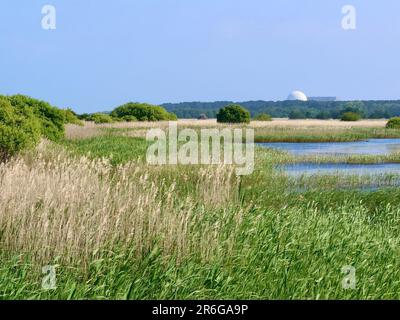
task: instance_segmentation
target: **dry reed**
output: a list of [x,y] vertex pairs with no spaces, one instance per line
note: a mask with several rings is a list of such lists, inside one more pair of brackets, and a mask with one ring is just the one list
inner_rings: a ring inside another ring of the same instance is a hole
[[[211,256],[213,251],[218,249],[219,230],[229,214],[228,204],[234,200],[236,190],[232,182],[233,168],[225,167],[215,167],[199,170],[195,188],[197,194],[181,195],[175,190],[176,183],[167,183],[163,175],[163,170],[173,170],[178,176],[179,168],[152,167],[142,164],[133,162],[113,168],[106,159],[90,160],[85,157],[75,158],[61,152],[42,145],[37,154],[29,159],[20,157],[0,166],[0,226],[1,230],[0,245],[4,251],[12,253],[29,253],[36,262],[46,263],[57,257],[66,262],[86,264],[99,252],[119,248],[133,250],[139,257],[157,243],[164,255],[174,256],[179,259],[194,252],[199,252],[204,259]],[[212,222],[204,223],[208,206],[218,210],[208,210],[214,215],[218,212],[218,217]],[[241,210],[234,213],[236,221],[240,221]],[[183,173],[177,178],[190,179]]]

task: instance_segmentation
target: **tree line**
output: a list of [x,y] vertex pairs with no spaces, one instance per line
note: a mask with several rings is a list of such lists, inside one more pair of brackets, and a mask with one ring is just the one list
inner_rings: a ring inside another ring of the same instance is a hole
[[[260,114],[268,114],[274,118],[309,119],[340,119],[345,112],[353,112],[359,114],[361,118],[371,119],[392,118],[390,117],[400,116],[400,100],[395,100],[391,101],[309,101],[305,102],[301,101],[254,101],[240,102],[239,104],[250,111],[251,117],[255,117]],[[177,117],[182,119],[189,118],[198,118],[201,114],[205,114],[209,118],[216,118],[219,110],[227,105],[235,103],[231,101],[218,101],[214,102],[199,102],[169,103],[161,104],[165,109],[177,115]]]

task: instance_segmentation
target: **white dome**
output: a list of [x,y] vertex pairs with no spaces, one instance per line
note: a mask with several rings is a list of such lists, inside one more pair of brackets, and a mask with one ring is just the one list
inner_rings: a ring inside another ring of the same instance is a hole
[[295,100],[304,101],[308,101],[307,97],[303,92],[299,91],[294,91],[289,95],[287,100]]

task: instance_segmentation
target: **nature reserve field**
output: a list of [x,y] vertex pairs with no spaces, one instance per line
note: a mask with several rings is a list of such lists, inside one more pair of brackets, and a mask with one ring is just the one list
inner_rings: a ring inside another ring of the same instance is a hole
[[[233,166],[178,165],[150,166],[145,161],[148,144],[145,139],[147,129],[154,126],[167,128],[168,123],[133,122],[101,125],[86,122],[84,126],[68,125],[65,139],[58,143],[43,140],[37,148],[23,153],[0,165],[0,239],[1,245],[0,298],[5,299],[111,299],[330,299],[339,298],[362,299],[400,299],[400,188],[392,187],[371,190],[362,188],[369,179],[352,176],[331,175],[294,178],[277,169],[279,165],[306,161],[316,163],[338,161],[348,163],[400,162],[400,154],[385,156],[343,156],[338,159],[325,155],[297,157],[282,151],[257,147],[255,170],[252,175],[239,177],[235,175]],[[400,138],[400,129],[385,129],[385,120],[361,121],[350,124],[337,121],[302,121],[278,119],[271,122],[249,123],[255,130],[256,142],[281,141],[351,141],[369,138]],[[57,289],[42,290],[42,268],[49,265],[57,267]],[[353,290],[343,289],[343,266],[353,266],[356,270],[357,287]],[[179,120],[178,128],[223,127],[213,121]],[[389,182],[394,177],[382,177]]]

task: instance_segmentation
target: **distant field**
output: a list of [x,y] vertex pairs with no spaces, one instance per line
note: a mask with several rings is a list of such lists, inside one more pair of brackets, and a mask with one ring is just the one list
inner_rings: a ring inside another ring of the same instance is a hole
[[[361,140],[369,138],[396,138],[400,137],[400,131],[384,129],[388,120],[363,120],[355,122],[345,122],[338,120],[301,120],[273,119],[273,121],[253,121],[248,125],[240,125],[236,124],[232,125],[217,123],[215,119],[202,120],[190,119],[182,119],[177,121],[178,127],[185,128],[207,128],[240,127],[253,128],[255,131],[255,142],[273,142],[277,141],[294,142],[344,141],[352,141]],[[87,121],[83,127],[72,125],[67,126],[66,134],[68,139],[81,139],[101,135],[112,132],[114,134],[135,137],[145,137],[148,128],[157,128],[168,129],[169,122],[122,122],[97,125]]]
[[[345,122],[338,120],[317,120],[313,119],[305,120],[292,120],[281,118],[276,118],[271,121],[252,121],[249,126],[253,127],[324,127],[335,128],[333,127],[344,128],[384,128],[387,122],[385,119],[377,120],[362,120],[355,122]],[[94,125],[93,123],[86,123],[86,128],[97,128],[101,127],[106,128],[138,128],[159,127],[168,126],[168,122],[117,122],[119,123]],[[216,119],[201,120],[193,119],[178,119],[178,125],[185,126],[213,126],[211,127],[220,126],[227,126],[224,124],[218,124]]]
[[[354,128],[382,128],[386,126],[387,120],[363,120],[355,122],[345,122],[338,120],[317,120],[313,119],[303,120],[305,119],[297,120],[293,120],[281,118],[276,118],[271,121],[252,121],[250,124],[251,127],[303,127],[323,127]],[[218,125],[215,119],[203,120],[185,120],[181,119],[178,123],[189,126],[194,125],[198,125],[213,126]]]

